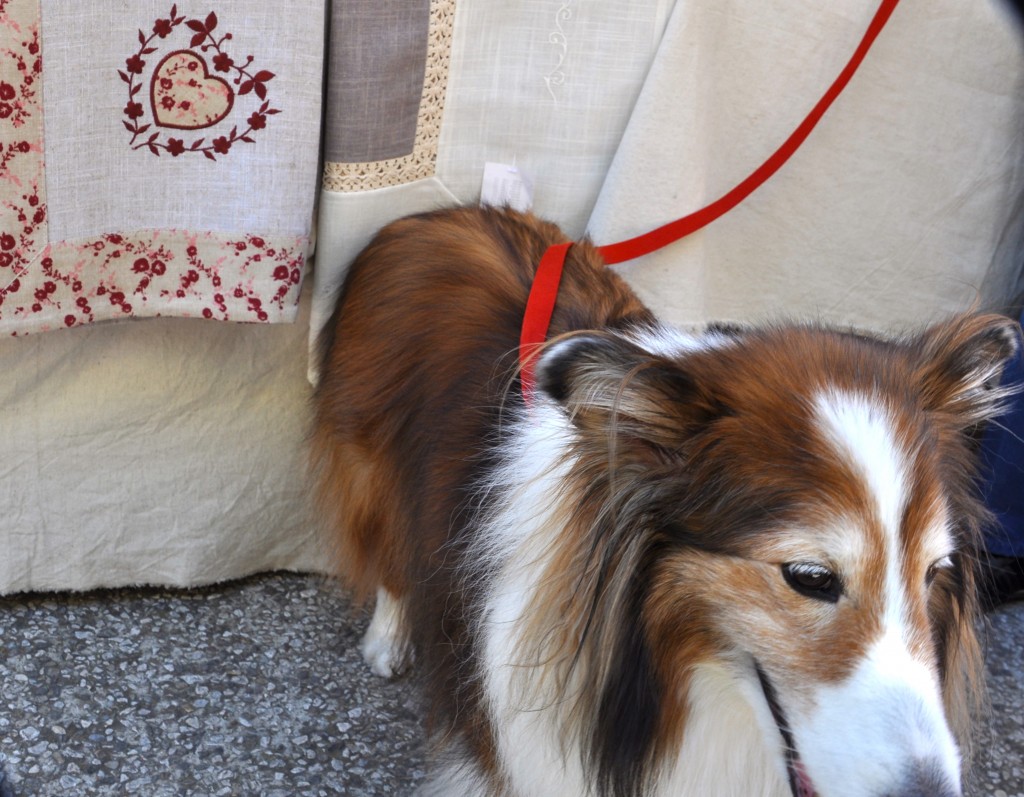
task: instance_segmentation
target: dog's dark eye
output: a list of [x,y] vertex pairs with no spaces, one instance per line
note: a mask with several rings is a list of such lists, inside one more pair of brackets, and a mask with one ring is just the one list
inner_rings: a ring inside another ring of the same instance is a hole
[[937,575],[942,571],[952,569],[954,564],[951,556],[945,556],[931,564],[926,573],[926,583],[929,587],[933,583]]
[[830,570],[822,565],[811,563],[787,563],[782,565],[782,573],[787,584],[797,592],[808,597],[833,603],[837,602],[841,594],[841,583],[835,574]]

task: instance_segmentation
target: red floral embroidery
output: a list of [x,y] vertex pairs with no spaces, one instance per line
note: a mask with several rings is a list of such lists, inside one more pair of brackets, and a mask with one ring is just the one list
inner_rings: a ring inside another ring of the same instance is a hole
[[[270,259],[263,237],[248,236],[238,240],[206,233],[188,234],[153,231],[136,235],[106,234],[92,241],[59,244],[38,261],[38,273],[31,294],[17,300],[22,283],[17,278],[0,293],[0,312],[23,320],[30,315],[46,315],[62,320],[64,327],[106,319],[136,315],[196,315],[219,320],[248,320],[262,322],[287,318],[297,302],[305,253],[304,238],[277,249]],[[0,262],[5,251],[14,246],[13,238],[0,236]],[[12,308],[4,307],[5,300],[15,302]],[[182,246],[182,235],[193,243]]]
[[233,59],[225,53],[219,52],[213,59],[214,66],[217,71],[228,72],[234,64]]
[[[128,101],[123,110],[127,119],[122,122],[131,135],[129,145],[133,150],[146,149],[158,157],[163,150],[175,157],[188,153],[200,152],[211,161],[228,154],[235,142],[254,143],[253,133],[266,128],[268,116],[280,113],[279,109],[270,107],[267,85],[276,75],[270,71],[252,69],[254,57],[250,54],[241,65],[223,48],[234,36],[229,32],[215,36],[219,21],[215,12],[210,12],[205,18],[186,19],[173,4],[167,17],[157,18],[148,37],[141,28],[138,32],[139,50],[125,59],[125,69],[117,72],[128,88]],[[240,131],[237,123],[230,130],[209,140],[203,137],[186,144],[184,139],[169,137],[165,141],[160,130],[152,131],[152,127],[182,130],[197,130],[216,126],[230,115],[236,98],[254,93],[263,103],[247,117],[247,126]],[[157,52],[156,39],[168,39],[182,24],[192,32],[188,49],[179,49],[163,57],[158,63],[149,81],[152,119],[144,122],[145,108],[137,96],[144,86],[141,79],[147,64],[146,57]],[[229,82],[211,73],[203,54],[210,54],[213,71],[235,76]]]
[[31,29],[29,38],[22,38],[14,48],[5,49],[0,57],[7,61],[7,67],[4,71],[4,77],[0,82],[0,121],[16,128],[21,127],[30,115],[34,106],[39,102],[38,91],[42,75],[38,28],[36,25]]
[[[0,80],[0,308],[9,296],[23,294],[23,279],[36,259],[45,239],[47,218],[42,164],[41,99],[42,71],[38,17],[31,19],[18,15],[26,10],[23,4],[9,13],[4,10],[5,3],[0,8],[0,57],[5,65]],[[34,302],[35,296],[28,296],[27,301]]]
[[[115,318],[167,315],[194,316],[233,321],[283,321],[292,319],[297,305],[307,240],[304,236],[259,237],[163,230],[106,234],[94,239],[48,243],[42,123],[42,64],[39,43],[38,4],[14,3],[15,14],[0,17],[0,55],[6,66],[0,79],[0,326],[9,334],[21,334]],[[139,50],[125,59],[121,76],[130,89],[122,112],[135,148],[148,147],[144,127],[152,125],[143,96],[146,75],[159,61],[155,48],[164,40],[171,44],[176,31],[184,30],[186,19],[173,11],[155,22],[152,35],[141,34]],[[207,157],[222,156],[238,141],[251,141],[250,132],[264,129],[273,110],[265,98],[260,105],[244,109],[250,125],[228,125],[198,145],[180,134],[154,140],[154,145],[176,157],[208,149]],[[255,86],[265,86],[274,75],[252,71],[250,58],[239,73],[233,58],[227,72],[233,94],[243,96],[242,83],[250,82],[247,92],[259,96]],[[215,64],[228,65],[220,56],[229,33],[209,44],[217,19],[208,17],[202,21],[204,40],[192,45]],[[9,0],[0,0],[1,13]]]
[[[126,68],[129,73],[136,74],[141,74],[146,63],[139,54],[136,54],[126,59]],[[147,52],[152,52],[154,48],[150,48]]]
[[176,6],[172,7],[171,19],[159,19],[154,23],[153,32],[155,34],[160,38],[166,38],[173,30],[175,24],[173,20],[175,16]]
[[223,79],[210,75],[205,59],[189,50],[177,50],[164,57],[154,71],[151,81],[150,100],[155,123],[161,127],[188,130],[201,129],[215,125],[229,114],[234,104],[234,92]]

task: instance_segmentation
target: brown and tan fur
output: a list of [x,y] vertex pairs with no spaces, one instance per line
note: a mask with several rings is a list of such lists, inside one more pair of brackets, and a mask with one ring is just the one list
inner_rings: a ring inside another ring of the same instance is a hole
[[[329,526],[338,532],[340,572],[358,597],[365,600],[381,585],[397,598],[414,597],[408,625],[426,632],[416,647],[451,645],[455,657],[435,673],[427,694],[459,693],[459,710],[474,715],[476,696],[463,682],[471,641],[458,608],[439,619],[432,607],[458,600],[460,573],[448,554],[474,513],[472,490],[477,474],[488,465],[488,440],[500,416],[517,367],[520,326],[536,265],[547,246],[567,240],[556,226],[533,217],[494,210],[465,208],[405,218],[386,226],[351,265],[335,315],[327,327],[312,443],[312,459],[317,476],[318,504]],[[649,319],[649,313],[623,281],[602,265],[589,244],[572,247],[551,326],[552,334]],[[478,743],[484,751],[490,744],[482,718]],[[378,363],[402,364],[384,373]],[[441,724],[455,720],[442,710]],[[409,596],[409,585],[417,585],[418,595]]]
[[[913,646],[922,659],[937,661],[948,722],[965,748],[978,672],[972,552],[985,514],[974,494],[972,436],[997,405],[990,381],[1014,350],[1012,322],[996,316],[966,316],[897,343],[805,325],[737,332],[738,344],[695,351],[680,361],[634,349],[613,333],[656,324],[650,313],[586,242],[571,247],[551,327],[552,353],[538,371],[539,388],[563,408],[576,431],[564,524],[530,604],[525,658],[538,663],[561,689],[576,690],[566,714],[584,734],[585,759],[601,772],[594,786],[600,794],[644,794],[661,759],[680,746],[688,718],[685,697],[694,662],[712,660],[736,643],[707,620],[707,611],[729,614],[708,597],[726,585],[744,610],[733,619],[736,638],[749,637],[782,680],[839,681],[854,666],[880,621],[872,602],[882,591],[883,573],[866,566],[850,584],[863,599],[824,631],[803,597],[770,578],[796,541],[764,533],[770,526],[825,527],[840,515],[856,519],[869,549],[880,544],[861,481],[814,433],[808,398],[816,389],[873,390],[885,398],[898,438],[911,453],[913,484],[902,523],[907,582],[936,584],[912,595]],[[381,587],[402,602],[412,655],[423,672],[435,736],[450,737],[500,794],[506,787],[493,724],[483,692],[476,613],[488,587],[472,576],[476,524],[492,509],[486,487],[514,418],[523,414],[516,359],[520,328],[533,273],[545,248],[566,239],[554,225],[511,211],[463,208],[404,218],[385,227],[353,263],[325,338],[311,443],[319,509],[337,543],[339,572],[362,600]],[[940,497],[950,507],[958,553],[951,567],[932,576],[917,545]],[[583,346],[556,348],[580,330],[597,330]],[[771,634],[796,646],[771,662]]]

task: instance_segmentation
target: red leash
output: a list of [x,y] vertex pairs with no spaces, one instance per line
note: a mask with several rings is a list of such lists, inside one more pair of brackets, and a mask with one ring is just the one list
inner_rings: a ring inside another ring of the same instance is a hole
[[[625,241],[598,247],[597,251],[607,264],[615,264],[653,252],[702,228],[734,208],[778,171],[803,143],[854,75],[900,0],[882,0],[861,41],[849,61],[822,97],[798,127],[766,161],[745,179],[722,197],[703,208],[648,232]],[[564,262],[572,241],[548,247],[538,265],[527,303],[522,326],[519,351],[522,391],[528,401],[533,390],[535,355],[546,338],[557,297]]]

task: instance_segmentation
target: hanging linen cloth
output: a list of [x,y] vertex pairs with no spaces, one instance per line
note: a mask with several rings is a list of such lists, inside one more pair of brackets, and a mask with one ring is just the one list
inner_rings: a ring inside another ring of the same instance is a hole
[[109,0],[3,0],[0,11],[0,334],[22,334],[112,319],[165,315],[237,321],[287,322],[294,319],[310,237],[319,140],[323,38],[323,0],[285,0],[270,5],[256,0],[163,1],[126,4]]

